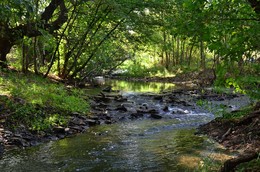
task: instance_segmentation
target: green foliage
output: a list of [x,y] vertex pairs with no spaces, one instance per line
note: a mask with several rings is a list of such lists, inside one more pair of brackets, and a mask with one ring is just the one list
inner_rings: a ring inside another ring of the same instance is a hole
[[8,123],[9,127],[14,129],[21,124],[25,125],[29,127],[29,129],[36,131],[45,130],[45,131],[50,129],[54,126],[66,126],[66,125],[68,121],[68,117],[65,113],[58,110],[57,109],[53,110],[63,114],[62,115],[57,113],[55,114],[48,114],[47,111],[51,112],[52,110],[31,104],[25,103],[27,104],[22,104],[21,102],[17,102],[14,100],[7,100],[6,105],[8,109],[12,111],[12,115],[7,121],[7,125]]
[[3,84],[4,85],[3,91],[8,91],[12,97],[19,97],[23,99],[27,103],[34,104],[32,105],[48,106],[65,111],[75,111],[85,113],[88,111],[88,103],[83,99],[84,95],[83,91],[74,89],[72,89],[68,92],[64,85],[56,83],[52,83],[49,81],[41,77],[33,75],[27,75],[19,74],[16,76],[17,73],[10,73],[6,78]]
[[58,114],[53,114],[43,117],[39,116],[39,117],[33,119],[31,123],[31,129],[37,131],[46,130],[50,129],[54,126],[66,126],[68,121],[68,117]]
[[222,64],[224,65],[219,65],[216,70],[217,79],[215,80],[214,85],[217,89],[223,87],[232,89],[234,92],[239,93],[246,94],[253,98],[258,99],[260,98],[260,90],[259,92],[260,82],[259,83],[260,78],[258,72],[260,64],[253,64],[251,67],[247,66],[244,69],[243,73],[237,69],[240,69],[234,64],[233,63],[232,67],[227,65],[228,64]]
[[227,108],[226,107],[225,105],[221,104],[218,105],[214,104],[213,103],[206,100],[201,100],[201,99],[197,101],[196,104],[196,105],[201,107],[205,109],[211,113],[213,113],[216,117],[220,117],[225,113],[226,113]]
[[[138,1],[107,0],[105,1],[77,1],[77,4],[71,1],[65,2],[68,9],[68,20],[54,35],[43,29],[38,29],[42,36],[38,37],[39,43],[35,48],[31,40],[28,44],[30,51],[37,49],[37,56],[32,55],[28,68],[37,66],[40,72],[45,72],[52,62],[50,57],[54,57],[54,61],[51,72],[65,78],[74,77],[83,78],[86,76],[103,74],[104,71],[109,71],[115,68],[127,59],[136,61],[136,57],[142,59],[136,62],[128,64],[129,75],[142,77],[152,75],[158,75],[162,76],[167,75],[166,67],[168,71],[179,65],[183,68],[187,65],[195,64],[197,68],[202,61],[203,53],[206,54],[206,61],[213,63],[213,53],[217,55],[220,61],[225,64],[221,67],[233,66],[233,62],[240,62],[245,56],[249,57],[259,52],[259,33],[260,25],[257,20],[257,16],[250,4],[242,0],[220,2],[216,0],[208,1],[196,1],[192,0],[180,1]],[[34,22],[40,20],[40,15],[51,1],[42,1],[17,0],[11,1],[3,0],[0,4],[0,13],[2,17],[0,23],[7,24],[11,27],[19,26],[23,24],[28,23],[34,26]],[[215,85],[223,85],[226,83],[225,68],[221,72],[218,68],[218,79]],[[55,15],[60,12],[57,8],[51,21],[55,21]],[[24,62],[21,51],[16,58],[20,59]],[[53,55],[55,48],[57,51]],[[151,63],[146,59],[150,59]],[[1,31],[4,30],[1,26]]]
[[216,69],[216,75],[217,79],[214,81],[214,85],[217,86],[224,86],[226,78],[227,71],[228,71],[225,65],[224,66],[218,65]]
[[229,88],[233,88],[236,90],[234,91],[240,93],[245,94],[245,89],[244,91],[236,81],[234,78],[228,78],[226,81],[226,87]]
[[13,124],[15,125],[10,127],[21,124],[25,124],[33,130],[46,130],[54,126],[66,125],[69,116],[68,115],[72,112],[78,112],[82,114],[87,114],[89,110],[89,105],[87,101],[86,102],[86,97],[83,91],[71,88],[69,89],[61,84],[52,82],[39,76],[31,75],[25,75],[15,72],[11,72],[7,73],[1,73],[0,84],[1,89],[0,94],[5,95],[9,98],[5,101],[6,109],[10,109],[12,114],[9,119],[9,125]]
[[229,119],[240,118],[249,114],[253,110],[252,107],[248,107],[241,109],[241,110],[229,113],[225,112],[224,114],[223,112],[223,118]]
[[25,104],[17,102],[14,101],[16,100],[8,100],[6,103],[7,108],[11,110],[12,115],[8,122],[10,122],[9,126],[10,125],[13,125],[10,127],[15,127],[19,125],[17,124],[26,124],[30,126],[32,121],[31,120],[33,116],[31,115],[37,114],[37,110],[38,111],[32,104]]

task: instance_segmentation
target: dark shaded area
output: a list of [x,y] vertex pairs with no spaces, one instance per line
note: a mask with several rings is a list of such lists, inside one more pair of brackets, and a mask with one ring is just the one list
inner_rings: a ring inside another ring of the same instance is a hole
[[260,1],[258,0],[248,0],[248,2],[249,2],[251,6],[257,14],[260,14]]

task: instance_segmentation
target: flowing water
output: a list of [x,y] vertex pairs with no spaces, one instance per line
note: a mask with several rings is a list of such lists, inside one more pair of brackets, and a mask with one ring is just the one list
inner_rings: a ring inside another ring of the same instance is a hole
[[[211,171],[217,170],[219,162],[230,157],[229,155],[225,154],[225,150],[220,147],[209,139],[203,136],[194,135],[195,129],[198,125],[209,121],[215,118],[213,114],[202,112],[193,112],[186,115],[158,120],[154,120],[146,118],[121,122],[109,125],[103,125],[92,127],[84,133],[73,137],[57,141],[47,143],[34,147],[28,148],[24,150],[13,150],[5,153],[4,157],[0,161],[0,172],[14,172],[19,171],[23,172],[60,171],[68,172],[77,171],[173,171],[200,171],[204,169]],[[123,94],[134,100],[142,101],[138,95],[141,92],[158,92],[166,89],[174,89],[174,85],[154,85],[152,86],[147,83],[138,83],[137,87],[125,82],[112,82],[113,88],[120,88]],[[155,105],[160,106],[160,104]]]

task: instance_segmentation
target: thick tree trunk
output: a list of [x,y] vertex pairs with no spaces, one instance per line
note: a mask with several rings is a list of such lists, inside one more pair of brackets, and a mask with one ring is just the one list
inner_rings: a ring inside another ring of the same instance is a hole
[[14,44],[8,39],[9,37],[6,38],[0,37],[0,67],[5,68],[7,67],[7,59],[6,57],[8,53],[9,53],[11,49]]
[[[41,20],[40,20],[36,22],[28,22],[27,24],[23,24],[16,26],[18,27],[10,28],[8,24],[9,23],[1,23],[0,21],[0,67],[7,67],[7,60],[6,56],[10,51],[13,45],[15,45],[16,41],[20,40],[21,39],[25,36],[31,37],[35,37],[41,35],[41,32],[37,29],[43,29],[49,32],[49,33],[53,33],[53,31],[60,29],[63,23],[67,22],[67,10],[65,5],[64,0],[52,0],[48,6],[45,9],[41,16]],[[60,11],[59,15],[55,21],[51,22],[49,22],[50,20],[53,16],[54,12],[59,7]],[[36,26],[42,26],[37,28]]]

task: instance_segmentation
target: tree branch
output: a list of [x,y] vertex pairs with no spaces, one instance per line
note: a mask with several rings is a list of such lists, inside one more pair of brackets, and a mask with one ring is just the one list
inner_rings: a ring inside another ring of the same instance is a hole
[[[60,29],[61,26],[66,22],[68,18],[67,13],[67,9],[65,5],[64,0],[52,0],[50,4],[45,8],[45,10],[41,16],[41,21],[31,22],[26,23],[28,24],[20,25],[12,29],[10,29],[10,33],[12,34],[12,37],[17,38],[14,40],[20,39],[24,36],[33,37],[38,36],[42,34],[39,30],[39,28],[48,31],[50,34],[54,32],[53,31]],[[49,24],[49,20],[53,17],[54,10],[55,11],[59,6],[60,8],[60,13],[58,17],[54,22],[50,23]]]

